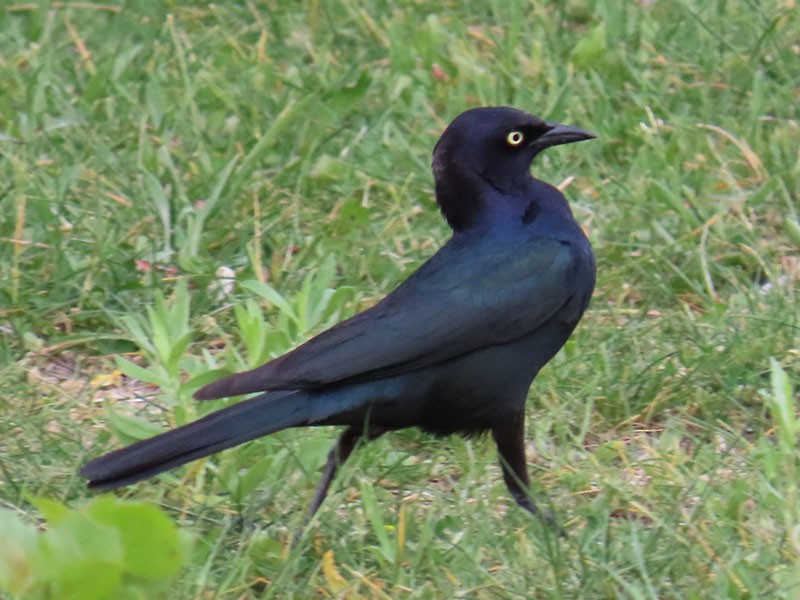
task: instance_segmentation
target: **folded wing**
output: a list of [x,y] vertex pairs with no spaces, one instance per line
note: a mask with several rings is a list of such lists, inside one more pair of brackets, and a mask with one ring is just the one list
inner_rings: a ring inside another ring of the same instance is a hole
[[468,252],[453,239],[399,287],[375,306],[325,331],[288,353],[252,370],[225,377],[198,390],[194,397],[204,400],[268,390],[315,388],[333,383],[361,381],[394,375],[451,359],[485,346],[510,342],[535,329],[551,318],[577,294],[584,293],[574,288],[583,278],[578,275],[586,259],[576,247],[551,239],[538,239],[525,242],[510,257],[507,249],[481,255],[479,247]]

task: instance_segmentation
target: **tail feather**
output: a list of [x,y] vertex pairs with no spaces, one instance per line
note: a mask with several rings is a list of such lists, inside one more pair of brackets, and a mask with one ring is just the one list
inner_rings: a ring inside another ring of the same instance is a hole
[[84,465],[79,473],[88,480],[90,488],[104,490],[131,484],[185,463],[272,433],[288,428],[309,423],[311,403],[308,393],[298,392],[288,392],[266,393],[225,408],[179,428],[136,443],[128,447],[117,450],[93,460]]
[[228,397],[232,397],[265,390],[268,386],[262,381],[261,372],[262,368],[257,368],[249,371],[240,372],[218,379],[204,386],[196,391],[193,396],[195,400],[204,401]]

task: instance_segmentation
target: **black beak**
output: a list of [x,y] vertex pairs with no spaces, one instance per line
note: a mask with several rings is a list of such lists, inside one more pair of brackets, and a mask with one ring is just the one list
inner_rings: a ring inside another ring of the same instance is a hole
[[548,123],[552,128],[533,142],[533,146],[536,148],[537,152],[553,146],[572,143],[596,138],[597,137],[593,134],[576,127],[559,124],[559,123],[550,122]]

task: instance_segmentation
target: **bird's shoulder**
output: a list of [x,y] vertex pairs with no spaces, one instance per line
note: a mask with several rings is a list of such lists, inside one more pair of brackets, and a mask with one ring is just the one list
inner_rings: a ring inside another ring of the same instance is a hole
[[571,271],[585,263],[593,263],[594,257],[592,247],[579,225],[573,219],[562,222],[538,223],[534,226],[519,225],[500,228],[490,235],[476,235],[460,234],[455,236],[413,274],[406,281],[397,291],[386,298],[397,301],[396,292],[402,291],[399,298],[408,293],[417,294],[420,288],[442,289],[467,287],[471,288],[489,285],[501,285],[538,277],[550,272]]

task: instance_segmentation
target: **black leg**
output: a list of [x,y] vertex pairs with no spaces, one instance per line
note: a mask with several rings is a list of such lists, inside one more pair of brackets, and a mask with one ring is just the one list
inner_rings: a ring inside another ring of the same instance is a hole
[[318,510],[326,497],[333,480],[338,469],[348,458],[361,438],[365,437],[369,440],[379,437],[385,430],[374,427],[368,428],[366,436],[361,428],[348,427],[342,434],[329,452],[320,482],[317,486],[314,496],[303,521],[293,537],[293,543],[297,543],[306,527]]
[[339,466],[343,464],[348,458],[362,434],[360,430],[350,427],[345,430],[329,452],[324,470],[306,515],[306,523],[311,520],[320,507],[326,496]]
[[520,413],[492,429],[492,434],[498,449],[500,464],[505,482],[509,491],[517,504],[532,514],[537,516],[547,523],[558,527],[560,535],[564,535],[563,531],[555,522],[551,515],[538,509],[531,498],[529,478],[525,456],[524,433],[524,413]]
[[492,429],[492,434],[498,450],[500,464],[505,482],[509,491],[516,502],[523,508],[532,514],[537,515],[538,510],[530,497],[529,488],[529,479],[525,457],[524,438],[524,415],[516,415],[514,418]]

